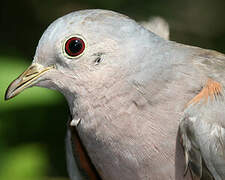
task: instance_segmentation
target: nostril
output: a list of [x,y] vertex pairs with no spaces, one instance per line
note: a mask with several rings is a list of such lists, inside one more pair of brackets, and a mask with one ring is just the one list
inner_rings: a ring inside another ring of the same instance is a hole
[[31,66],[30,67],[24,74],[24,78],[26,78],[39,73],[39,72],[36,66],[33,65]]
[[38,71],[34,72],[28,72],[25,77],[29,77],[33,75],[38,73]]

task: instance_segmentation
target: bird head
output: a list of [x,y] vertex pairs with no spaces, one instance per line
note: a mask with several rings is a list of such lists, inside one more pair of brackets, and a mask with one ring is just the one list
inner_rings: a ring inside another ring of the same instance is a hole
[[149,40],[158,41],[160,38],[150,32],[126,16],[111,11],[103,10],[84,10],[71,13],[60,18],[53,22],[44,33],[39,41],[33,61],[30,67],[26,70],[16,79],[10,84],[5,95],[5,99],[7,100],[17,95],[28,87],[37,86],[58,90],[66,96],[76,93],[83,94],[93,91],[102,87],[108,87],[121,79],[128,73],[141,65],[136,61],[141,62],[146,53],[151,47]]

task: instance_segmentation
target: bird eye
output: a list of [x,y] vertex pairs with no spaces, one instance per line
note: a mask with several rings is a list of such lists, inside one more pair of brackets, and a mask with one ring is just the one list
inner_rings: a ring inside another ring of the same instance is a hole
[[85,44],[83,40],[81,38],[77,37],[72,37],[68,39],[65,44],[65,50],[66,54],[70,56],[71,57],[76,57],[80,55],[81,55],[85,48]]

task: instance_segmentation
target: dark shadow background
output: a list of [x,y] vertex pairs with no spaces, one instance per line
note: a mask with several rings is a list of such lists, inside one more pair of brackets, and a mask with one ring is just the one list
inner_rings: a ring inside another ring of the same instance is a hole
[[20,96],[9,102],[3,102],[4,92],[8,84],[31,63],[35,50],[37,44],[43,32],[53,20],[70,12],[76,10],[91,8],[100,8],[114,10],[125,14],[139,21],[147,20],[150,16],[160,16],[167,20],[170,26],[170,38],[175,41],[204,48],[217,50],[225,54],[225,1],[223,0],[162,0],[56,0],[23,0],[17,1],[13,0],[11,1],[1,1],[0,10],[0,99],[0,179],[19,179],[24,180],[29,179],[46,179],[50,180],[63,179],[67,177],[65,160],[64,155],[64,138],[68,113],[67,105],[63,97],[58,93],[45,90],[38,88],[33,91],[29,90],[25,92]]

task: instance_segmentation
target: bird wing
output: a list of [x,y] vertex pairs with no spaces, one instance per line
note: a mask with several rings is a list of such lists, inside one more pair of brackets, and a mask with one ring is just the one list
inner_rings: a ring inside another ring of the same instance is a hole
[[224,94],[225,92],[223,86],[218,82],[210,78],[208,81],[199,93],[188,103],[186,108],[184,112],[184,116],[180,123],[180,127],[181,142],[183,146],[185,155],[186,163],[186,173],[189,168],[194,180],[195,179],[214,180],[221,180],[225,179],[225,126],[224,128],[225,120],[225,103]]
[[97,180],[101,179],[98,174],[89,157],[82,143],[78,134],[75,126],[68,125],[67,135],[66,140],[66,147],[67,163],[67,167],[71,180],[87,180],[85,179]]
[[83,174],[81,173],[78,165],[74,158],[72,145],[71,142],[71,134],[70,130],[67,131],[66,144],[66,151],[67,167],[69,175],[71,179],[72,180],[83,180],[84,178]]

